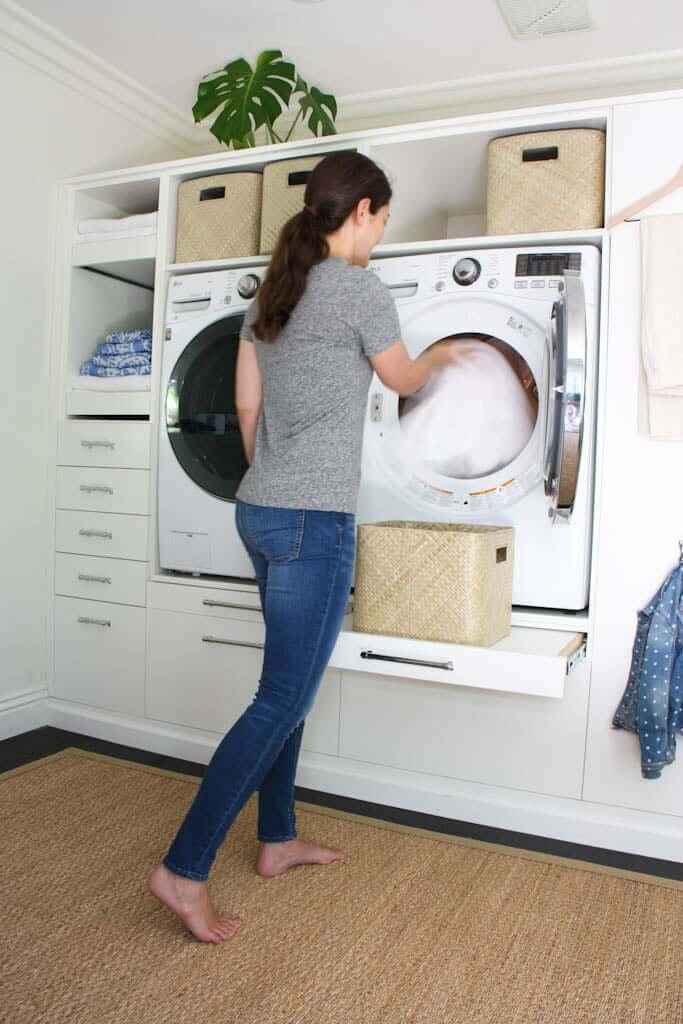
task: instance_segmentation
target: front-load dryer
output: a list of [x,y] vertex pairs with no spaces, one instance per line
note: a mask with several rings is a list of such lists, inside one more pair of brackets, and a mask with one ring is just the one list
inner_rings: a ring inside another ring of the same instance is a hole
[[[404,343],[413,359],[441,338],[454,338],[465,359],[476,353],[481,369],[475,385],[463,391],[465,362],[448,368],[450,392],[439,369],[416,395],[400,398],[374,375],[368,395],[357,518],[359,523],[389,520],[446,521],[514,526],[513,604],[579,611],[587,605],[591,542],[596,384],[599,326],[600,252],[595,246],[568,246],[479,250],[376,259],[369,265],[391,291],[397,304]],[[501,373],[514,374],[516,392],[504,393],[511,409],[522,410],[506,421],[497,382]]]
[[169,570],[253,578],[254,572],[235,526],[235,493],[247,467],[235,404],[235,372],[240,333],[244,313],[261,282],[262,269],[243,269],[172,277],[169,282],[162,363],[158,491],[158,527],[160,567]]

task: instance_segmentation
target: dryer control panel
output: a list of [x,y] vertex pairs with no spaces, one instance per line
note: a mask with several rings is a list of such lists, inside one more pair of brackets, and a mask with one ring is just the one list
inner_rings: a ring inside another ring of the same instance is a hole
[[600,250],[594,246],[578,246],[466,250],[397,257],[380,257],[372,260],[368,268],[378,275],[391,292],[397,302],[433,298],[437,293],[443,295],[482,293],[493,297],[499,294],[526,300],[537,300],[552,304],[561,288],[565,271],[579,271],[583,281],[587,305],[598,307],[600,275]]

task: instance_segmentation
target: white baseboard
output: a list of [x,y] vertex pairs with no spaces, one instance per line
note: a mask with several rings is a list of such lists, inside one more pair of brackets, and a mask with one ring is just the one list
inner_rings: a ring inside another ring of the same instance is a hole
[[0,741],[28,732],[46,725],[48,713],[46,699],[48,695],[46,688],[41,687],[19,691],[0,697]]
[[[318,791],[486,826],[621,852],[680,862],[683,848],[683,818],[525,792],[379,766],[302,750],[296,784]],[[222,736],[148,719],[136,719],[90,707],[49,698],[46,702],[47,725],[100,739],[206,765]]]

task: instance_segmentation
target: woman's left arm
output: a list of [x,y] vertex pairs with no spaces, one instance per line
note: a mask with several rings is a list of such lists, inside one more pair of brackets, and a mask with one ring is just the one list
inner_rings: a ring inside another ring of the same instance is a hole
[[256,356],[255,344],[242,338],[239,343],[236,372],[236,408],[247,462],[251,465],[253,458],[257,424],[261,409],[263,393],[261,375]]

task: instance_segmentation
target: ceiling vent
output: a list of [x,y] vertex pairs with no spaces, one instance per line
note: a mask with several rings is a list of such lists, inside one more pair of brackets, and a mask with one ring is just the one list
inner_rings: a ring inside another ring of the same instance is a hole
[[523,39],[538,38],[551,35],[583,30],[591,28],[591,22],[586,0],[496,0],[513,37]]

